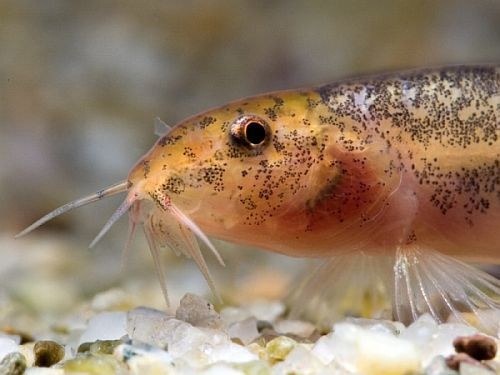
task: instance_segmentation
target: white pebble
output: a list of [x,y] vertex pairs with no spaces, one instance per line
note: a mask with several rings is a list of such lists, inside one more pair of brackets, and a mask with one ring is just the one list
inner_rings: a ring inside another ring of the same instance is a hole
[[275,375],[298,374],[316,374],[321,372],[326,366],[308,349],[302,345],[297,345],[287,356],[284,361],[277,364],[272,368],[272,374]]
[[439,324],[435,333],[430,338],[428,342],[420,346],[421,352],[421,358],[423,366],[427,366],[431,362],[433,358],[439,355],[446,357],[455,353],[455,350],[452,343],[455,338],[459,336],[470,336],[478,331],[474,328],[463,324],[451,323]]
[[79,339],[79,344],[89,342],[93,342],[97,340],[115,340],[121,338],[127,334],[126,328],[127,314],[123,312],[104,312],[96,315],[88,321],[88,326]]
[[298,320],[290,320],[284,319],[286,320],[280,320],[275,322],[273,326],[276,332],[283,334],[291,334],[296,335],[302,337],[308,337],[315,331],[315,326],[311,323]]
[[257,329],[257,320],[252,317],[246,319],[242,321],[236,322],[230,325],[228,329],[229,336],[232,338],[236,338],[240,339],[243,344],[247,345],[257,338],[258,338],[260,334]]
[[0,361],[8,354],[13,352],[17,352],[19,351],[18,346],[15,341],[10,338],[6,337],[0,337]]
[[386,332],[374,331],[348,323],[339,323],[334,326],[334,331],[318,340],[312,351],[316,355],[326,364],[333,360],[337,361],[341,366],[350,371],[362,373],[368,375],[393,375],[417,372],[421,369],[417,350],[414,344],[406,340],[400,339],[393,335]]
[[53,368],[35,367],[29,367],[31,368],[27,368],[23,375],[64,375],[65,373],[64,369]]
[[200,297],[191,293],[187,293],[180,301],[180,305],[176,312],[176,319],[187,322],[194,326],[199,327],[218,329],[222,328],[223,326],[221,319],[219,315],[212,304]]
[[244,375],[244,372],[241,371],[233,368],[225,364],[221,363],[222,364],[217,364],[212,366],[205,370],[200,372],[196,372],[199,374],[206,375]]
[[258,320],[263,320],[268,321],[272,323],[280,316],[284,313],[285,309],[284,304],[278,301],[257,301],[245,306],[246,309]]
[[220,361],[224,362],[233,363],[243,363],[258,360],[258,356],[245,347],[231,342],[227,343],[229,344],[215,346],[210,352],[209,356],[210,362],[215,363]]
[[132,310],[127,313],[127,323],[126,330],[130,338],[163,348],[164,348],[168,340],[167,338],[168,334],[166,331],[167,323],[174,318],[161,311],[144,307],[139,307]]

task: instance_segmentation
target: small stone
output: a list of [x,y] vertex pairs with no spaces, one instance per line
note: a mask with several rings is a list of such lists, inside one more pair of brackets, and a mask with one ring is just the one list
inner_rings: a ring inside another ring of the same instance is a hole
[[46,340],[48,341],[39,341],[35,343],[34,348],[34,354],[35,358],[34,365],[38,367],[50,367],[55,364],[59,362],[63,359],[65,354],[65,350],[63,346],[53,341]]
[[464,362],[463,361],[460,365],[460,369],[459,371],[460,375],[493,375],[496,373],[495,372],[482,366],[478,366]]
[[87,328],[81,336],[79,340],[79,344],[87,342],[93,342],[99,340],[115,340],[121,338],[127,334],[127,314],[123,312],[104,312],[96,315],[89,320]]
[[13,352],[8,354],[1,360],[0,365],[0,374],[17,375],[23,375],[27,367],[26,360],[24,356],[20,353],[16,352]]
[[410,341],[419,347],[426,345],[430,341],[432,337],[438,330],[438,324],[429,314],[425,314],[420,316],[417,320],[407,327],[407,329],[402,332],[399,337]]
[[234,338],[240,339],[243,344],[247,345],[258,337],[259,337],[259,333],[257,329],[257,322],[255,318],[249,318],[242,321],[234,323],[228,328],[228,332],[231,339],[236,339]]
[[419,347],[421,357],[421,361],[424,367],[428,365],[433,358],[439,355],[447,357],[456,353],[452,343],[455,338],[459,336],[469,336],[478,332],[472,327],[463,324],[451,323],[445,323],[443,324],[439,324],[434,332],[429,336],[427,340],[423,340]]
[[300,337],[305,338],[309,337],[315,330],[315,326],[311,323],[297,320],[279,320],[274,324],[274,328],[278,333],[285,334],[292,334]]
[[239,364],[234,364],[232,367],[242,371],[245,375],[270,375],[271,373],[271,369],[269,365],[265,362],[261,360],[254,360],[256,361],[251,361]]
[[90,375],[112,375],[116,374],[119,367],[118,363],[113,357],[109,356],[98,356],[90,354],[84,354],[76,357],[72,359],[65,361],[62,366],[66,374],[71,372],[80,373],[84,373]]
[[215,329],[221,329],[223,326],[220,316],[215,310],[214,306],[212,304],[198,296],[190,293],[188,293],[180,300],[180,305],[176,312],[176,319],[184,321],[194,326]]
[[203,375],[246,375],[241,371],[236,369],[223,363],[218,363],[214,365],[213,365],[206,369],[200,372],[199,373]]
[[400,334],[405,331],[405,326],[400,322],[395,322],[387,320],[373,319],[359,318],[355,318],[349,317],[345,319],[345,322],[351,323],[371,331],[382,332],[388,333],[396,336]]
[[80,344],[77,349],[77,353],[85,353],[90,351],[90,348],[92,344],[91,342],[86,342],[81,344]]
[[62,369],[51,367],[53,368],[33,367],[29,367],[31,368],[27,368],[24,374],[25,375],[65,375],[65,371]]
[[226,344],[220,345],[215,345],[211,350],[209,358],[212,363],[223,361],[223,362],[234,363],[243,363],[257,360],[258,356],[245,347],[231,342]]
[[438,356],[433,359],[425,369],[424,372],[425,375],[457,375],[456,371],[449,368],[446,363],[445,358],[441,356]]
[[133,374],[167,374],[174,373],[173,357],[165,351],[150,345],[141,343],[128,343],[120,345],[116,348],[113,354],[119,361],[125,362]]
[[478,334],[470,336],[461,336],[454,339],[453,344],[457,353],[465,353],[475,359],[480,361],[485,360],[493,359],[496,355],[497,349],[497,345],[494,339],[490,337],[484,335]]
[[224,308],[220,311],[220,315],[221,319],[226,326],[230,326],[232,324],[246,319],[252,317],[252,314],[244,308],[228,306]]
[[122,344],[124,342],[121,340],[97,340],[96,342],[92,343],[91,344],[88,351],[93,354],[105,354],[109,355],[113,354],[114,351],[116,347]]
[[452,355],[446,358],[446,364],[449,368],[453,370],[458,371],[463,363],[467,363],[478,367],[483,367],[483,365],[478,361],[467,354],[465,353],[457,353],[459,354]]
[[135,357],[146,356],[154,357],[164,362],[169,363],[173,362],[173,357],[167,352],[154,346],[147,344],[139,342],[131,342],[133,341],[119,345],[116,349],[113,354],[118,360],[124,362],[128,363],[128,361]]
[[316,374],[321,372],[325,367],[323,363],[311,353],[312,352],[302,345],[297,345],[287,356],[285,360],[277,364],[273,368],[273,375],[303,374]]
[[285,312],[285,308],[284,304],[278,301],[257,301],[245,306],[244,307],[258,320],[263,320],[268,321],[272,323],[280,316]]
[[132,339],[141,341],[153,345],[164,348],[167,342],[167,338],[168,334],[165,330],[171,320],[178,322],[180,322],[162,311],[144,307],[138,307],[128,312],[127,317],[127,329],[128,336]]
[[269,341],[266,345],[266,350],[270,358],[277,361],[282,360],[286,357],[289,353],[298,343],[294,340],[285,336],[281,336]]
[[367,375],[402,374],[419,372],[420,366],[418,352],[414,344],[406,340],[400,339],[387,332],[374,331],[349,323],[343,322],[334,325],[333,332],[320,338],[313,347],[312,351],[324,364],[328,364],[334,359],[347,370]]
[[259,359],[267,362],[269,358],[269,356],[267,352],[264,347],[256,343],[252,343],[246,346],[248,350],[257,355]]
[[18,346],[15,341],[10,338],[4,337],[0,337],[0,361],[8,354],[13,352],[17,352],[19,351]]
[[266,329],[270,330],[274,330],[274,329],[273,325],[269,322],[264,320],[257,320],[257,328],[258,332],[261,332]]

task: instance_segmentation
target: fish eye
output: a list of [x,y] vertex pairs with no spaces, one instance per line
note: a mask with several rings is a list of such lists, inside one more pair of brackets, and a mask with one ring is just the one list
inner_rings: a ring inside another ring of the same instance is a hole
[[231,126],[230,133],[231,137],[235,143],[242,145],[250,149],[254,149],[259,148],[267,144],[270,137],[270,128],[266,121],[259,117],[254,115],[245,115],[236,119]]

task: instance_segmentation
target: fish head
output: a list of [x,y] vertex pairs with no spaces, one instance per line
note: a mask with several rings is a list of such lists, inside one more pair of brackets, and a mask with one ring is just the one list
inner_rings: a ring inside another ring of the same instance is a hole
[[[346,140],[348,133],[320,118],[328,118],[328,109],[315,91],[290,91],[244,99],[203,113],[187,119],[176,125],[170,132],[159,139],[154,146],[137,164],[131,172],[128,179],[132,186],[140,185],[144,197],[155,202],[158,207],[166,209],[171,203],[189,217],[208,235],[239,243],[248,244],[289,254],[295,250],[304,256],[302,248],[310,246],[310,239],[326,238],[346,225],[357,201],[347,199],[356,193],[352,181],[362,181],[364,177],[349,170],[353,158],[363,158],[345,149],[338,139]],[[324,236],[317,236],[317,231],[322,231]]]

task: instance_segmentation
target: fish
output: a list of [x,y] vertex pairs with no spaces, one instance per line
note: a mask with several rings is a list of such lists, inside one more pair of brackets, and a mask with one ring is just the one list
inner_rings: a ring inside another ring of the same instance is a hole
[[468,262],[500,263],[500,65],[475,65],[431,68],[347,79],[309,88],[273,92],[237,100],[186,119],[171,127],[156,119],[158,140],[131,170],[126,180],[60,207],[40,219],[16,236],[22,236],[62,213],[115,194],[126,192],[126,198],[90,245],[95,245],[121,216],[129,212],[129,231],[126,250],[137,228],[142,227],[148,242],[165,299],[169,300],[159,253],[163,247],[193,259],[216,296],[217,291],[204,257],[201,244],[224,266],[224,261],[209,238],[213,238],[296,257],[322,259],[323,264],[290,290],[291,314],[296,316],[316,314],[317,321],[328,321],[346,312],[343,306],[349,300],[358,300],[373,307],[369,313],[409,323],[426,313],[439,322],[451,321],[474,322],[485,330],[498,332],[500,304],[500,281]]

